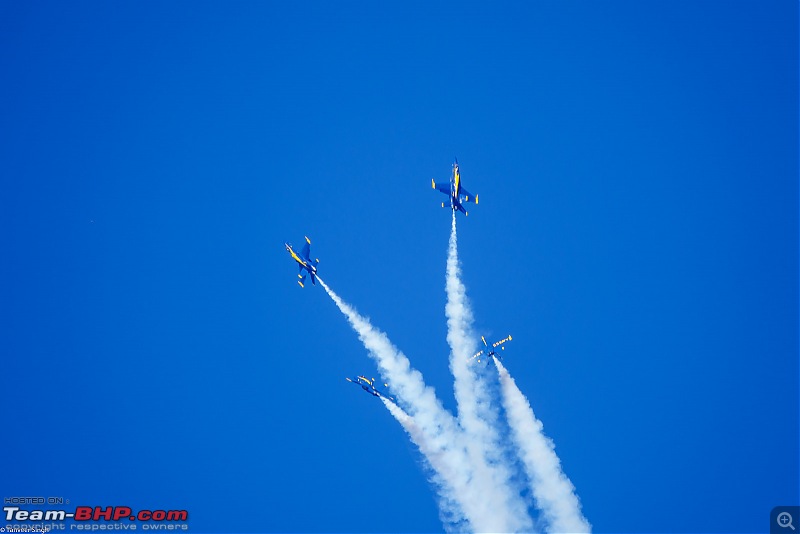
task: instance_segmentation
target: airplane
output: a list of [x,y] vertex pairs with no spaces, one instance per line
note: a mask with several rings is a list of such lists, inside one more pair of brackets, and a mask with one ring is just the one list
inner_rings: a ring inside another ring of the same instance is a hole
[[[442,193],[449,195],[450,199],[450,206],[453,211],[458,210],[467,215],[469,215],[463,205],[463,202],[473,202],[478,205],[478,196],[470,194],[461,184],[461,179],[457,157],[453,165],[453,170],[449,184],[443,184],[437,185],[432,178],[432,188],[437,190]],[[445,203],[442,203],[442,207],[445,207]]]
[[[375,378],[369,379],[364,376],[360,375],[352,379],[346,376],[346,380],[359,386],[365,391],[376,397],[383,397],[393,402],[396,402],[395,397],[387,394],[376,388],[376,383]],[[387,388],[389,384],[382,384]]]
[[305,237],[306,242],[303,247],[299,255],[294,251],[291,244],[285,242],[285,247],[292,257],[299,264],[298,284],[303,288],[306,276],[303,272],[304,270],[310,275],[312,283],[315,285],[317,269],[317,265],[320,259],[316,259],[312,262],[310,258],[310,246],[311,242],[309,238]]
[[485,348],[474,355],[468,360],[471,360],[477,358],[477,362],[481,362],[482,355],[487,362],[487,364],[492,356],[502,359],[502,357],[497,353],[495,349],[499,346],[502,351],[506,348],[502,345],[507,342],[512,340],[512,336],[510,335],[505,338],[494,343],[490,347],[483,336],[481,336],[481,340],[483,341]]

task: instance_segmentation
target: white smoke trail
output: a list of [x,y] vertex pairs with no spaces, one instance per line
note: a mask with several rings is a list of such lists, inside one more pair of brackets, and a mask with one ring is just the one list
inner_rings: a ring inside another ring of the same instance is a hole
[[393,391],[408,410],[425,446],[420,448],[438,475],[435,481],[440,499],[441,517],[447,529],[482,531],[490,531],[491,514],[487,516],[482,506],[482,493],[472,482],[472,469],[460,438],[461,431],[452,415],[441,405],[433,389],[425,385],[421,373],[411,367],[407,357],[395,347],[384,333],[372,326],[368,319],[360,315],[318,278],[322,286],[345,316],[370,354],[377,363],[382,375],[388,380]]
[[477,350],[477,341],[472,331],[472,314],[464,285],[461,280],[457,248],[456,216],[453,212],[446,271],[446,313],[448,329],[447,340],[451,348],[450,367],[454,377],[454,391],[458,406],[458,419],[466,435],[465,444],[474,470],[475,484],[483,488],[484,498],[481,504],[481,515],[494,516],[488,530],[495,532],[530,532],[533,528],[533,523],[513,478],[513,473],[504,455],[505,449],[501,443],[498,428],[499,415],[485,381],[477,375],[468,361]]
[[437,473],[446,470],[447,466],[445,462],[441,461],[441,452],[432,449],[427,442],[424,434],[411,417],[397,405],[384,397],[380,397],[380,399],[389,411],[401,425],[408,434],[413,443],[417,446]]
[[430,482],[439,489],[441,519],[451,532],[465,532],[471,529],[462,516],[452,514],[452,507],[447,504],[459,501],[452,493],[453,489],[447,481],[458,477],[458,474],[449,472],[451,468],[443,450],[431,446],[423,432],[409,415],[393,402],[381,396],[381,400],[391,414],[400,424],[423,455],[432,474]]
[[554,442],[543,434],[543,425],[536,417],[530,405],[506,369],[497,358],[493,358],[499,373],[503,403],[511,429],[512,438],[517,448],[525,470],[530,482],[536,505],[541,510],[547,525],[547,532],[565,532],[574,533],[591,532],[591,526],[582,514],[574,486],[561,469],[560,461],[554,450]]

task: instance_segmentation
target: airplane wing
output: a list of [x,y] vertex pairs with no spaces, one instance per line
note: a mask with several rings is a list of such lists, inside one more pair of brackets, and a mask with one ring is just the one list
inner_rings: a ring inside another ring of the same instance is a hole
[[303,246],[303,247],[301,251],[301,258],[307,261],[309,261],[310,257],[310,241],[306,237],[306,242]]
[[442,193],[450,195],[451,191],[450,183],[446,183],[437,185],[433,179],[432,180],[432,187]]
[[[511,334],[505,338],[498,341],[492,344],[492,347],[495,348],[502,345],[507,342],[512,340]],[[504,350],[504,347],[500,347],[503,348]]]
[[484,350],[481,350],[472,356],[468,361],[470,361],[484,354]]
[[463,186],[460,188],[461,200],[468,202],[473,202],[477,204],[478,202],[478,197],[473,195],[469,193]]

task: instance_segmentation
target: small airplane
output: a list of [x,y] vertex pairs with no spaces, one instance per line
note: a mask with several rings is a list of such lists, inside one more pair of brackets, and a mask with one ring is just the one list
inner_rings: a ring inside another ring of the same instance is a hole
[[[462,203],[465,202],[473,202],[478,205],[478,196],[470,194],[461,184],[461,180],[458,162],[456,158],[453,166],[453,170],[449,184],[443,184],[437,185],[432,178],[432,188],[437,190],[442,193],[449,195],[450,199],[450,206],[453,211],[458,210],[462,212],[466,215],[468,214]],[[442,203],[442,207],[445,207],[445,203]]]
[[[382,397],[396,403],[395,397],[387,394],[380,390],[376,386],[376,381],[374,378],[370,379],[360,375],[352,379],[346,376],[346,380],[359,386],[365,391],[376,397]],[[384,387],[388,387],[388,384],[383,384]]]
[[302,272],[305,271],[310,275],[312,283],[315,285],[317,266],[319,259],[315,259],[312,263],[310,256],[310,246],[311,242],[309,238],[305,237],[306,242],[303,247],[299,255],[294,251],[291,244],[285,242],[285,247],[292,257],[299,264],[298,284],[303,287],[307,275]]
[[510,335],[494,343],[490,347],[483,336],[480,336],[485,348],[471,357],[470,360],[477,358],[477,362],[481,362],[482,357],[488,362],[491,357],[503,358],[495,351],[498,346],[502,350],[506,349],[502,345],[507,342],[512,340],[512,336]]

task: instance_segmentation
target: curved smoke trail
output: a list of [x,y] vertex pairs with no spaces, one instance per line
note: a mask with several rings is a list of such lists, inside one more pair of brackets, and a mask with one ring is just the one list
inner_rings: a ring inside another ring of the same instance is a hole
[[[441,405],[433,390],[425,384],[420,372],[412,368],[407,357],[392,344],[386,335],[348,305],[319,278],[321,285],[346,317],[407,412],[387,399],[381,398],[387,408],[403,427],[425,458],[433,473],[431,480],[439,496],[440,516],[447,530],[483,532],[530,532],[534,526],[514,477],[500,437],[499,412],[487,383],[468,362],[478,345],[472,330],[472,313],[461,276],[458,258],[455,211],[453,213],[446,277],[448,340],[451,350],[450,362],[458,411],[457,419]],[[494,362],[498,370],[503,409],[507,417],[515,452],[519,457],[527,475],[537,508],[541,510],[548,532],[590,532],[591,527],[580,511],[580,504],[573,485],[563,472],[552,441],[546,437],[528,402],[502,364],[495,357]]]
[[360,315],[318,278],[322,286],[345,316],[378,366],[382,374],[389,382],[393,391],[408,410],[426,445],[420,449],[438,476],[435,480],[443,521],[447,529],[489,531],[495,514],[503,514],[502,510],[485,511],[481,490],[472,483],[472,468],[461,438],[461,432],[455,419],[440,403],[433,389],[425,385],[421,373],[411,367],[408,358],[393,345],[385,334],[373,326],[368,319]]

